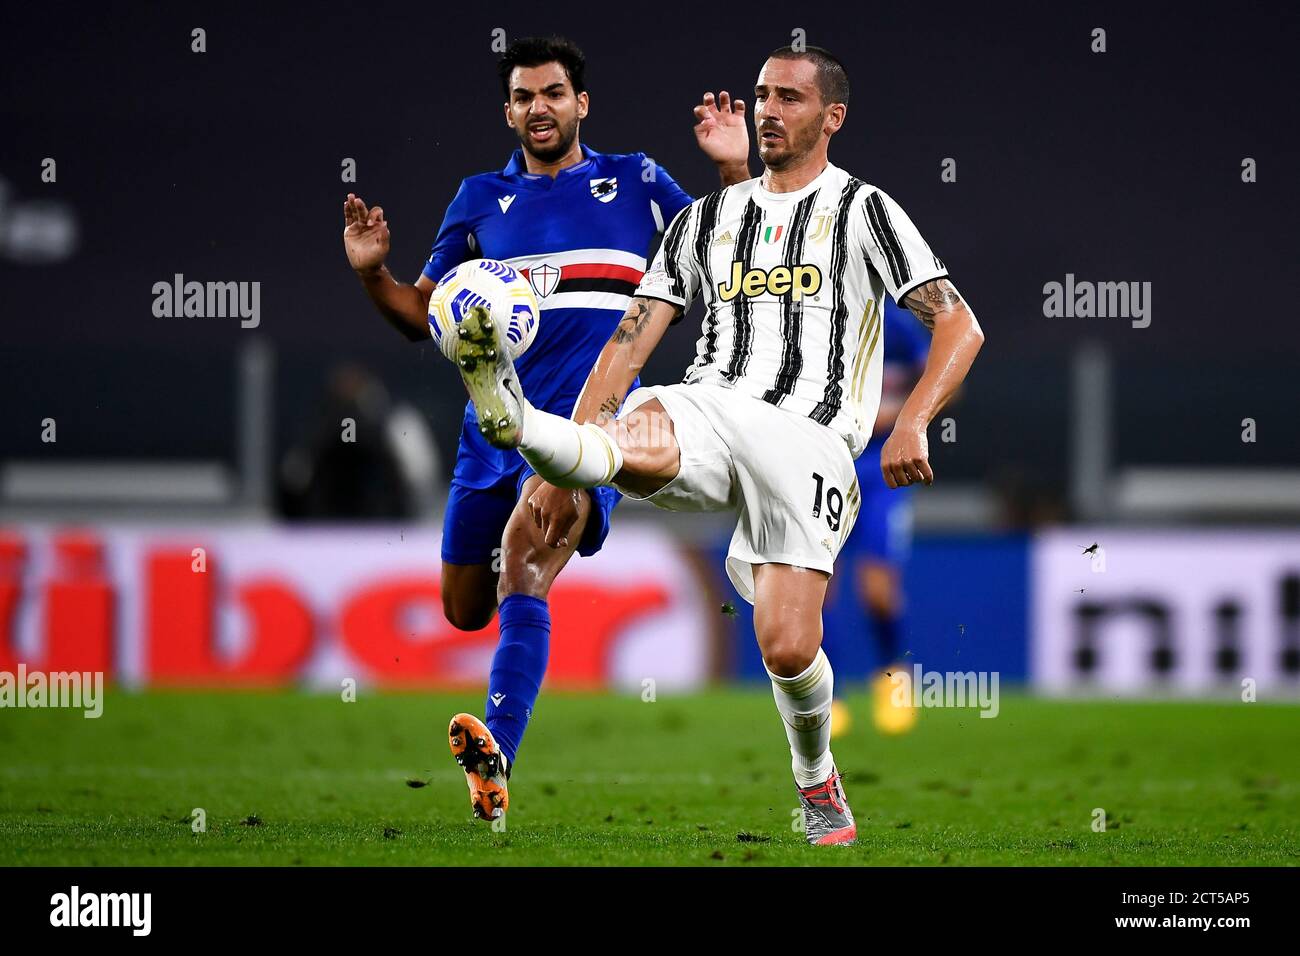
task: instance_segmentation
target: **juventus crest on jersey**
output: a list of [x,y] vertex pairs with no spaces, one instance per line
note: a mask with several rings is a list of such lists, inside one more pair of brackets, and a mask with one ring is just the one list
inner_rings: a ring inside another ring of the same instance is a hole
[[792,193],[771,193],[755,178],[696,200],[673,220],[651,269],[643,277],[636,295],[667,301],[687,309],[697,294],[703,296],[706,310],[696,358],[683,381],[721,384],[810,418],[842,434],[856,459],[870,437],[880,400],[883,365],[882,306],[886,290],[899,302],[911,289],[948,273],[901,208],[886,194],[829,163],[811,183]]

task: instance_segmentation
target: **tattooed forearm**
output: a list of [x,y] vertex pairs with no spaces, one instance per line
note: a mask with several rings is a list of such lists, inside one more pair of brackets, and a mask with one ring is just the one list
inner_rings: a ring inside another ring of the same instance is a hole
[[613,334],[612,341],[618,344],[626,344],[636,339],[644,329],[650,318],[651,312],[649,303],[645,298],[637,297],[632,300],[626,313]]
[[947,278],[939,278],[919,286],[904,297],[903,306],[913,313],[927,328],[933,331],[936,317],[939,313],[956,311],[965,307],[960,295]]
[[601,416],[615,416],[621,405],[620,399],[616,396],[611,394],[608,398],[603,401],[599,409]]

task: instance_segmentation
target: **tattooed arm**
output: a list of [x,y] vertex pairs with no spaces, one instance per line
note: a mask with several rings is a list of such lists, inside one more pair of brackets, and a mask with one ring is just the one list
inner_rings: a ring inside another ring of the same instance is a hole
[[960,295],[947,278],[939,278],[918,286],[906,295],[902,304],[918,318],[932,333],[935,329],[935,318],[941,312],[951,311],[959,307],[965,310],[965,305]]
[[934,478],[928,459],[927,427],[964,380],[984,340],[984,335],[975,317],[948,278],[937,278],[908,292],[901,304],[908,309],[932,332],[933,340],[924,371],[903,406],[890,436],[882,449],[881,462],[882,473],[889,487],[895,488],[919,481],[932,485]]
[[639,296],[633,298],[625,315],[597,359],[588,377],[571,418],[578,422],[599,422],[615,415],[632,383],[659,342],[668,326],[681,311],[680,307],[664,301]]

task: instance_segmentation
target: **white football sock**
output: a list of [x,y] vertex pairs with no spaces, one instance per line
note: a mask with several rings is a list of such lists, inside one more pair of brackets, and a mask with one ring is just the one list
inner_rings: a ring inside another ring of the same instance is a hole
[[768,673],[772,683],[775,702],[784,722],[792,756],[792,767],[798,786],[807,787],[823,783],[830,774],[834,761],[829,746],[831,726],[830,722],[833,687],[833,675],[831,665],[820,647],[813,661],[800,675],[787,678]]
[[569,419],[537,409],[525,402],[522,436],[519,451],[538,475],[553,485],[564,488],[587,488],[609,484],[623,466],[623,455],[616,442],[596,425],[588,423],[580,425]]

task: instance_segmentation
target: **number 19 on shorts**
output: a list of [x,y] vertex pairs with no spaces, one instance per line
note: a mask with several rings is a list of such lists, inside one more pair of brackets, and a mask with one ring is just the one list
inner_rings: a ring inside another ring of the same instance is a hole
[[815,491],[812,512],[813,518],[818,518],[822,515],[823,497],[825,502],[827,524],[832,532],[838,531],[840,527],[843,509],[844,496],[841,490],[833,486],[826,488],[824,479],[821,474],[815,472],[811,474],[815,484]]

